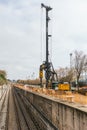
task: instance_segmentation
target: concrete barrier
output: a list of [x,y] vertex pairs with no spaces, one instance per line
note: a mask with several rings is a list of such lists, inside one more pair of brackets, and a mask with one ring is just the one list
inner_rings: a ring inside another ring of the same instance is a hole
[[26,95],[25,95],[25,91],[21,89],[20,88],[20,93],[26,96],[29,102],[30,102],[30,106],[29,107],[30,111],[34,114],[35,117],[39,124],[40,122],[41,126],[43,123],[43,127],[42,130],[87,130],[87,106],[85,105],[76,104],[71,102],[67,102],[50,97],[46,95],[41,94],[41,95],[37,93],[32,92],[28,92],[27,90]]

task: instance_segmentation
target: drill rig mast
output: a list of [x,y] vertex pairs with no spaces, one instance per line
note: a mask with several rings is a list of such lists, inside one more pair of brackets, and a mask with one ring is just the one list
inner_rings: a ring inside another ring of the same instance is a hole
[[53,9],[49,6],[47,6],[42,3],[41,6],[43,8],[45,8],[46,12],[46,61],[41,65],[40,66],[40,74],[39,75],[40,79],[40,83],[41,87],[43,86],[42,82],[43,74],[43,69],[45,72],[46,83],[46,87],[47,89],[50,83],[51,88],[52,86],[52,82],[56,80],[58,80],[57,77],[57,75],[54,69],[52,64],[49,60],[49,45],[48,40],[49,42],[49,37],[50,37],[52,36],[48,34],[48,24],[50,19],[48,15],[48,12],[52,10]]

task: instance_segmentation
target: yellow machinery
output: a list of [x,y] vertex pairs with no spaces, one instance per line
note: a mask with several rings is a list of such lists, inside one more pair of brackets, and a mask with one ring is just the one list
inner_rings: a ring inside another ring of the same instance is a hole
[[[69,91],[70,89],[70,84],[67,82],[62,83],[58,83],[58,80],[56,72],[55,73],[54,69],[50,70],[49,71],[49,75],[48,76],[50,77],[48,81],[48,83],[50,86],[50,88],[54,89],[58,87],[58,90],[65,91]],[[39,76],[40,80],[40,86],[43,87],[43,85],[42,80],[44,76],[43,75],[43,71],[45,71],[45,79],[46,77],[47,79],[46,75],[47,76],[46,72],[47,68],[46,64],[44,62],[41,66],[40,64]]]
[[47,86],[45,87],[49,88],[47,87],[54,88],[55,88],[55,85],[54,85],[58,80],[57,75],[52,65],[52,63],[48,63],[49,67],[47,69],[47,65],[46,62],[41,65],[40,66],[39,74],[40,82],[40,86],[43,87],[42,78],[43,80],[43,71],[45,71],[45,78],[47,82],[46,81]]
[[58,86],[58,90],[69,91],[70,89],[70,85],[67,81],[67,83],[59,83]]
[[41,66],[40,64],[39,76],[39,78],[43,78],[43,70],[45,67],[45,65],[43,63]]

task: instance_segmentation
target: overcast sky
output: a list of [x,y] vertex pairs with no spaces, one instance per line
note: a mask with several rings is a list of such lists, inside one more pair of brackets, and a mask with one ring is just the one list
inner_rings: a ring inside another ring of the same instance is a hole
[[[6,70],[9,79],[25,79],[31,77],[34,72],[34,77],[38,77],[39,66],[44,59],[45,55],[45,43],[44,36],[45,38],[44,29],[44,23],[43,23],[45,16],[44,17],[45,11],[45,9],[41,10],[41,3],[43,3],[53,8],[52,13],[49,14],[52,20],[51,19],[50,26],[50,32],[52,33],[52,37],[49,44],[51,45],[50,52],[52,51],[51,56],[53,64],[55,69],[59,68],[60,66],[62,67],[69,66],[70,62],[70,53],[73,53],[74,50],[80,50],[87,54],[87,1],[85,0],[0,0],[0,69],[2,69]],[[42,22],[40,21],[43,20]]]

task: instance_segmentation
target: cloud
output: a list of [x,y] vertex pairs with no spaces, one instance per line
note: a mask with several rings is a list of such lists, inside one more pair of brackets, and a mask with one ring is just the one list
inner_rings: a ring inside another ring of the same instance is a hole
[[[69,54],[74,50],[81,50],[85,52],[86,54],[87,42],[87,36],[86,38],[87,30],[87,1],[85,0],[72,0],[74,1],[66,0],[59,1],[49,0],[34,0],[36,1],[28,0],[1,0],[0,3],[0,56],[1,54],[0,63],[0,68],[2,69],[6,69],[8,73],[8,77],[12,79],[23,78],[27,76],[25,75],[31,75],[34,71],[38,77],[39,64],[40,66],[41,62],[41,3],[43,3],[52,7],[53,8],[52,13],[50,11],[50,17],[52,18],[51,22],[50,27],[52,31],[52,59],[55,69],[59,66],[65,66],[69,65]],[[45,60],[45,40],[44,38],[43,45],[43,56]],[[45,18],[45,9],[43,9],[43,14]]]

